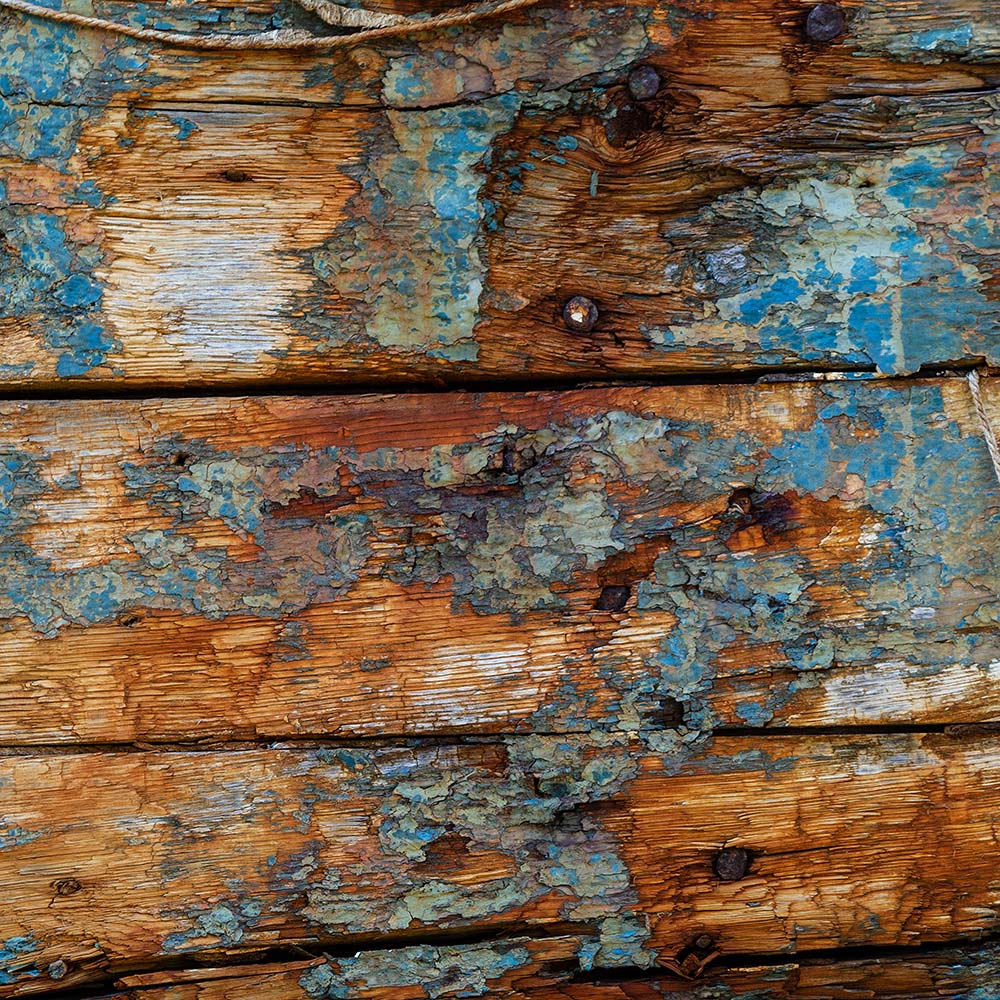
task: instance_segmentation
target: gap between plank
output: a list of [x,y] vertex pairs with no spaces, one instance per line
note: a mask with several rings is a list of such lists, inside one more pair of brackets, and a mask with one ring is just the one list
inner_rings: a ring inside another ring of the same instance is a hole
[[[540,738],[595,739],[606,737],[646,737],[658,733],[680,731],[683,727],[651,728],[639,730],[596,729],[573,731],[532,731],[528,732],[401,734],[388,733],[375,736],[268,737],[255,740],[143,740],[72,743],[9,743],[0,745],[0,757],[73,756],[88,754],[194,754],[198,753],[233,754],[265,750],[296,752],[359,747],[412,748],[503,745],[514,741]],[[838,737],[912,735],[942,735],[956,739],[1000,737],[1000,721],[984,721],[958,724],[937,723],[840,725],[836,726],[797,726],[762,728],[725,726],[699,731],[702,737],[755,740],[803,737],[821,738]]]

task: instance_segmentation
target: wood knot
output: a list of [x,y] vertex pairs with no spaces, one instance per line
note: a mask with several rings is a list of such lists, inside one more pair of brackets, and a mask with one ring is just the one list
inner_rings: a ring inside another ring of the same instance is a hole
[[52,887],[57,895],[66,897],[76,894],[82,890],[82,884],[75,878],[71,877],[57,880],[52,883]]

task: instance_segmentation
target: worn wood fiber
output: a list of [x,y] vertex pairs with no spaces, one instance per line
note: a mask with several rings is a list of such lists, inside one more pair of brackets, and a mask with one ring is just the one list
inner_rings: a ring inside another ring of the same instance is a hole
[[[9,386],[54,387],[92,382],[120,386],[334,382],[372,385],[626,376],[783,366],[905,372],[964,358],[997,361],[998,215],[998,31],[990,2],[890,0],[848,10],[848,32],[830,44],[810,43],[803,33],[808,3],[701,0],[686,6],[584,4],[524,11],[512,25],[486,24],[466,33],[329,55],[206,55],[134,46],[114,37],[0,14],[0,162],[1,380]],[[212,3],[106,6],[104,13],[191,28],[221,15]],[[575,293],[594,299],[601,317],[590,334],[571,333],[562,322],[562,304]],[[631,67],[657,66],[663,85],[649,100],[633,100],[626,85]],[[232,29],[284,21],[264,3],[222,11]]]
[[998,717],[997,488],[964,378],[891,383],[850,382],[585,390],[570,393],[7,403],[0,406],[0,624],[0,740],[5,743],[73,742],[642,728],[972,722]]
[[[520,737],[490,745],[191,753],[14,756],[4,758],[0,807],[5,822],[0,877],[6,893],[0,995],[18,994],[65,986],[172,957],[185,963],[272,946],[310,943],[345,948],[436,933],[574,932],[587,937],[575,957],[580,968],[684,964],[701,935],[712,937],[712,952],[771,954],[848,946],[912,946],[996,932],[1000,885],[995,859],[1000,787],[996,739],[936,736],[774,737],[751,747],[741,738],[686,740],[674,734],[652,734],[647,740]],[[750,851],[745,877],[723,882],[712,860],[722,847]]]
[[517,938],[472,945],[448,946],[425,945],[388,951],[373,951],[345,960],[325,960],[123,976],[112,1000],[242,1000],[249,995],[258,1000],[313,1000],[349,996],[367,1000],[487,996],[517,1000],[653,1000],[664,996],[677,1000],[913,1000],[963,1000],[1000,995],[1000,959],[995,946],[855,960],[808,959],[761,966],[714,968],[711,964],[698,982],[686,981],[671,973],[652,971],[619,979],[597,978],[580,971],[578,955],[589,939],[568,936],[545,939]]

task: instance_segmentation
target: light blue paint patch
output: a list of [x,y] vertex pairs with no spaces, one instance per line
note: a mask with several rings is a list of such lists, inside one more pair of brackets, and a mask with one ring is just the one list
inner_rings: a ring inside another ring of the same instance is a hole
[[28,844],[38,839],[43,835],[44,831],[30,831],[18,826],[11,826],[4,828],[0,828],[0,850],[6,850],[11,848]]
[[16,983],[25,977],[33,978],[40,975],[40,970],[34,966],[25,962],[25,957],[41,949],[41,943],[31,935],[25,935],[8,938],[0,944],[0,984],[7,985]]
[[194,132],[199,130],[199,126],[188,118],[171,116],[171,120],[177,128],[177,137],[179,142],[183,143],[187,141]]

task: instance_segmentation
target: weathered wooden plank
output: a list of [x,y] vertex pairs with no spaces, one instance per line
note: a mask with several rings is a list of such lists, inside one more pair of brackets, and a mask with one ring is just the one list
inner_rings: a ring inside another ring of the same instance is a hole
[[[214,57],[138,50],[56,27],[3,18],[0,51],[6,52],[0,159],[0,277],[8,291],[0,316],[5,345],[0,378],[9,385],[57,386],[89,381],[146,385],[283,382],[443,382],[649,374],[761,366],[865,367],[894,374],[962,358],[997,357],[997,107],[995,94],[927,92],[990,85],[1000,72],[996,26],[987,5],[888,3],[854,15],[843,43],[819,47],[801,42],[805,6],[743,1],[688,9],[585,6],[524,15],[520,28],[489,26],[454,40],[311,59],[276,55]],[[561,308],[574,293],[591,296],[601,310],[596,328],[585,336],[566,330]],[[638,59],[659,66],[664,82],[656,97],[636,105],[623,83]],[[935,62],[944,54],[968,61],[957,75]],[[237,11],[237,27],[264,8]],[[195,5],[194,21],[219,12]],[[279,86],[266,67],[293,79]]]
[[602,979],[591,980],[579,969],[579,955],[593,939],[566,936],[547,939],[519,938],[473,945],[435,947],[426,945],[383,952],[363,952],[350,959],[273,964],[262,967],[230,967],[124,976],[112,1000],[134,1000],[148,996],[153,1000],[240,1000],[249,995],[258,1000],[310,1000],[338,996],[393,1000],[408,998],[485,996],[537,1000],[653,1000],[662,996],[685,1000],[920,1000],[967,1000],[971,997],[994,997],[1000,990],[1000,959],[995,945],[858,960],[800,960],[774,965],[714,968],[710,965],[697,982],[683,981],[668,973],[613,981]]
[[3,532],[0,547],[0,741],[11,743],[519,731],[660,728],[681,704],[687,726],[969,722],[998,717],[997,488],[964,378],[892,383],[847,382],[587,390],[572,393],[5,403],[0,408]]
[[[954,740],[944,736],[776,737],[759,746],[737,739],[684,740],[661,735],[648,740],[521,737],[493,745],[250,752],[16,756],[4,758],[0,805],[6,823],[0,873],[6,891],[0,996],[50,988],[52,963],[68,983],[161,960],[308,942],[344,947],[454,929],[476,934],[518,926],[526,933],[570,929],[593,938],[580,952],[583,966],[608,967],[684,962],[697,938],[707,934],[720,954],[773,954],[856,945],[912,945],[976,937],[997,930],[1000,881],[994,860],[1000,800],[1000,770],[996,739]],[[725,882],[716,873],[720,848],[749,852],[749,863]]]

